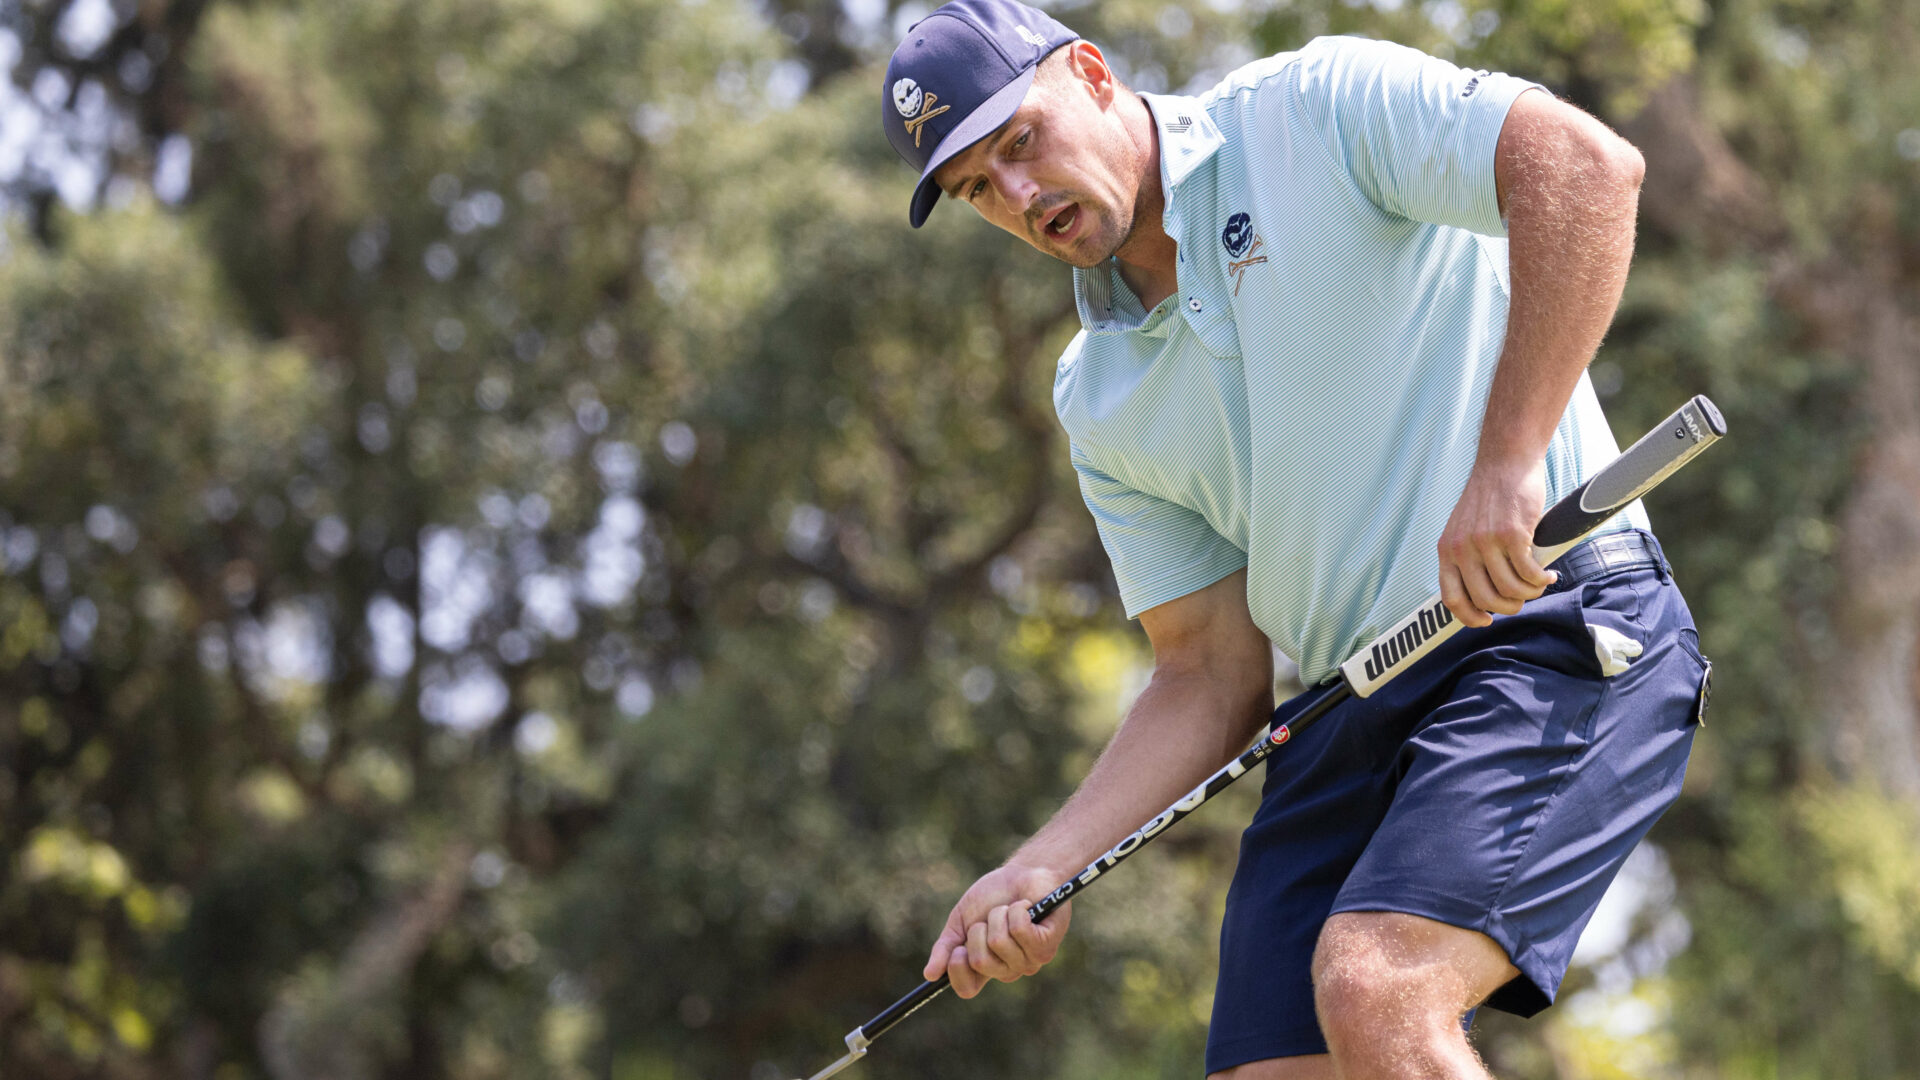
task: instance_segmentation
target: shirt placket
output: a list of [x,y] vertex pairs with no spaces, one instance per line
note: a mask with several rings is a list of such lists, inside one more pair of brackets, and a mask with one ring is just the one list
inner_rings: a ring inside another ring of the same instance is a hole
[[[1175,207],[1167,214],[1167,232],[1181,238],[1177,275],[1180,287],[1179,310],[1188,327],[1210,352],[1219,356],[1235,355],[1238,351],[1238,337],[1223,277],[1205,245],[1212,237],[1211,225],[1191,231],[1185,227],[1185,210]],[[1206,253],[1190,258],[1189,251]]]

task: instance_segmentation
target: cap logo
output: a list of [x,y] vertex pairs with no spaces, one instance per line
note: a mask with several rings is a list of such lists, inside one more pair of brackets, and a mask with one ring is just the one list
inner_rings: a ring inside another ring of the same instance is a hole
[[1023,41],[1037,48],[1044,48],[1047,44],[1046,39],[1031,30],[1025,24],[1018,24],[1015,29]]
[[901,78],[892,85],[892,99],[899,113],[905,118],[910,120],[918,114],[923,102],[923,91],[912,78]]
[[920,148],[921,128],[926,122],[951,109],[950,105],[935,106],[938,96],[930,91],[924,91],[912,78],[901,78],[892,85],[892,97],[896,108],[905,119],[905,129],[913,135],[915,148]]

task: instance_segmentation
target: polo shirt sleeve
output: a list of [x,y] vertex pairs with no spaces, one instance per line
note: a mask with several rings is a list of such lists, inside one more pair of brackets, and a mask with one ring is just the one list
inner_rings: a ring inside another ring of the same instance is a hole
[[1520,94],[1539,84],[1504,74],[1469,70],[1399,44],[1353,37],[1318,38],[1301,51],[1297,90],[1301,114],[1372,203],[1387,211],[1413,220],[1457,227],[1492,236],[1504,236],[1494,175],[1495,149],[1507,112]]
[[1135,618],[1142,612],[1210,585],[1247,565],[1246,553],[1216,532],[1201,515],[1186,507],[1142,492],[1093,467],[1075,447],[1073,458],[1082,493],[1112,564],[1127,617]]

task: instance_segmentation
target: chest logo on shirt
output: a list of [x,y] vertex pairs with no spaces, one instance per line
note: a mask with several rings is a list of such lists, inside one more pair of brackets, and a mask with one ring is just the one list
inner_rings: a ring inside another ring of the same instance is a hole
[[1230,258],[1227,270],[1234,281],[1234,294],[1237,296],[1244,274],[1253,266],[1266,263],[1268,258],[1260,252],[1265,243],[1254,231],[1250,216],[1242,211],[1230,216],[1221,235],[1223,245]]

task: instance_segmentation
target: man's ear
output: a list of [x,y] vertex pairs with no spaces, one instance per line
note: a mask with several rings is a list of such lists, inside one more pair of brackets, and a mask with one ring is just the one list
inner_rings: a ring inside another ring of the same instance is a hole
[[1104,107],[1113,100],[1117,84],[1112,71],[1097,45],[1082,38],[1066,46],[1069,51],[1067,58],[1068,69],[1080,85],[1093,96],[1096,103]]

